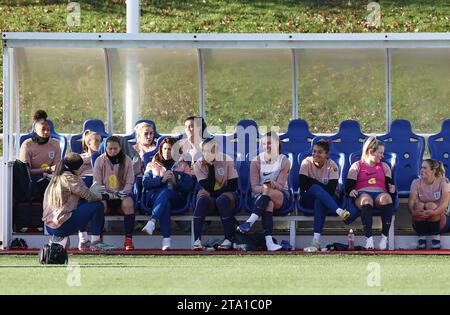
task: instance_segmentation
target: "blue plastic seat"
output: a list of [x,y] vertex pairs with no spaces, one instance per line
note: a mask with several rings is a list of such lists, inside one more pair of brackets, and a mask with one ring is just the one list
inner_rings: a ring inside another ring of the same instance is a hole
[[[161,137],[161,136],[157,131],[156,125],[154,121],[150,120],[143,119],[141,120],[136,121],[135,126],[139,124],[140,123],[145,122],[153,126],[154,134],[154,139],[157,139]],[[129,143],[133,145],[136,144],[136,139],[135,141],[136,135],[134,131],[133,132],[127,135],[123,136],[123,138],[127,140]]]
[[[338,182],[339,196],[338,205],[342,208],[344,208],[345,204],[344,177],[345,179],[344,171],[344,167],[346,163],[346,159],[345,154],[341,152],[337,152],[333,151],[333,145],[331,142],[329,153],[329,158],[335,162],[338,166],[339,170],[339,178]],[[298,154],[297,158],[299,167],[303,161],[307,157],[312,155],[312,149],[315,143],[319,140],[326,137],[319,136],[314,138],[311,144],[311,149],[306,152]],[[301,201],[301,196],[298,197],[297,204],[297,209],[307,216],[311,216],[314,215],[314,209],[302,206]],[[299,189],[299,169],[296,176],[296,183],[294,189]],[[329,209],[327,215],[336,216],[337,214],[333,211]]]
[[225,150],[225,153],[231,157],[235,160],[237,159],[239,160],[244,159],[247,154],[248,154],[252,157],[258,154],[259,150],[259,145],[258,145],[260,137],[261,137],[257,123],[253,120],[242,120],[237,123],[235,134],[230,135],[226,136],[221,140],[222,144],[222,151]]
[[[297,196],[298,190],[298,177],[299,167],[297,156],[301,153],[308,151],[310,149],[312,140],[315,138],[315,135],[310,132],[308,124],[305,120],[299,119],[294,119],[289,122],[288,128],[287,132],[281,135],[280,136],[281,145],[283,153],[289,156],[293,155],[290,157],[292,165],[289,178],[295,195]],[[293,177],[291,175],[293,173],[298,175]]]
[[[397,167],[397,155],[392,152],[385,152],[382,161],[389,165],[391,169],[392,174],[392,178],[394,185],[396,185],[396,190],[394,200],[394,213],[396,212],[399,206],[398,193],[398,188],[396,184]],[[347,197],[346,200],[346,208],[351,214],[350,218],[345,222],[348,224],[352,222],[359,216],[360,216],[361,210],[355,206],[355,199]],[[350,154],[349,159],[350,165],[361,159],[361,152],[355,152]],[[374,208],[373,213],[374,216],[381,216],[381,211]]]
[[94,152],[91,156],[91,163],[93,170],[94,168],[96,159],[102,154],[99,152]]
[[246,196],[249,190],[250,188],[251,190],[250,183],[250,162],[248,159],[248,154],[247,157],[243,159],[237,159],[236,164],[236,169],[238,173],[238,180],[240,196],[242,206],[244,206],[243,208],[247,210],[246,201]]
[[425,147],[425,138],[413,133],[410,122],[406,120],[399,119],[392,122],[390,132],[377,138],[381,140],[385,143],[385,151],[397,153],[397,164],[396,166],[398,175],[396,179],[397,186],[400,197],[408,197],[410,192],[410,188],[412,181],[420,175],[421,166]]
[[442,121],[441,131],[435,135],[431,135],[428,139],[428,146],[431,158],[441,161],[444,165],[446,172],[447,177],[449,177],[450,154],[450,119]]
[[105,126],[103,121],[98,119],[89,119],[84,122],[82,132],[78,134],[72,135],[70,139],[71,151],[74,152],[78,153],[82,153],[82,142],[81,144],[83,133],[87,130],[93,131],[99,133],[103,139],[109,136],[109,133],[105,131]]
[[[52,121],[48,119],[47,121],[49,125],[50,131],[50,137],[59,141],[60,148],[61,152],[61,158],[63,158],[67,149],[67,142],[68,144],[67,138],[55,132],[54,125]],[[19,141],[19,145],[21,146],[24,141],[33,137],[33,132],[20,136]],[[33,122],[32,128],[34,131],[34,124]]]
[[92,186],[93,182],[93,176],[85,175],[87,176],[82,176],[81,178],[88,188]]
[[287,154],[292,153],[295,158],[300,153],[305,152],[309,150],[311,146],[312,141],[316,136],[310,132],[308,124],[305,120],[300,119],[290,120],[287,132],[279,136],[282,144],[282,153]]
[[[354,152],[358,152],[362,150],[363,143],[367,136],[362,133],[360,125],[357,121],[353,120],[345,120],[340,123],[338,133],[327,138],[333,141],[333,151],[338,152],[344,153],[347,158],[350,154]],[[343,171],[346,175],[350,166],[347,159],[346,159]]]

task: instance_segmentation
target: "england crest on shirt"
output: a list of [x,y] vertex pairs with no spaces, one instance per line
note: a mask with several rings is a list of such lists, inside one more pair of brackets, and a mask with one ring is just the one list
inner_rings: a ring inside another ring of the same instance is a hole
[[434,195],[435,200],[439,200],[441,196],[441,193],[439,192],[435,192]]
[[49,150],[48,155],[50,159],[54,159],[55,157],[55,151],[50,151]]

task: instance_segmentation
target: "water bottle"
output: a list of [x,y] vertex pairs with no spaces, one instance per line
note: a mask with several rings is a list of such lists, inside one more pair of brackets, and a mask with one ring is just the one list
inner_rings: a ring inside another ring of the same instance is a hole
[[[172,190],[174,187],[173,183],[171,182],[173,181],[168,180],[167,183],[167,188],[170,190]],[[174,164],[170,170],[173,174],[173,170],[178,163],[178,162]]]
[[354,233],[352,229],[350,229],[348,236],[348,249],[349,251],[353,251],[354,249]]

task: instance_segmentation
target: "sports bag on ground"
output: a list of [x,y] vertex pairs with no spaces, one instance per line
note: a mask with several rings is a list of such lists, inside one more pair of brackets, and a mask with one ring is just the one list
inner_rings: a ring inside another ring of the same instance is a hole
[[56,243],[52,243],[50,244],[46,244],[40,251],[39,256],[39,260],[41,264],[67,264],[68,262],[68,255],[66,249],[61,245]]

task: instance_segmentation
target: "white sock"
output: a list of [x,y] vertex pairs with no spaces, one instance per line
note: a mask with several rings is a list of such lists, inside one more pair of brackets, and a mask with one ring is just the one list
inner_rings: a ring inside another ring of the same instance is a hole
[[171,243],[171,239],[170,237],[168,238],[163,238],[162,242],[162,246],[165,247],[165,246],[170,247]]
[[436,235],[433,235],[432,238],[434,240],[440,240],[440,234]]
[[344,211],[343,209],[339,208],[336,210],[336,212],[340,217]]
[[381,236],[382,239],[387,239],[388,237],[389,236],[385,236],[383,233]]
[[270,245],[274,244],[273,241],[272,236],[270,235],[266,236],[265,235],[266,244],[272,244]]
[[426,240],[426,236],[424,235],[419,235],[418,238],[420,240]]
[[320,241],[321,234],[319,233],[314,233],[313,239],[313,243],[319,243]]
[[59,238],[55,237],[53,237],[53,240],[52,238],[51,243],[59,244],[65,248],[68,241],[69,237],[63,237],[60,241]]
[[79,239],[80,242],[83,243],[87,242],[88,241],[88,237],[87,232],[83,232],[79,231],[78,233]]
[[222,244],[222,245],[231,246],[232,244],[233,243],[229,240],[228,239],[224,239],[223,243]]
[[280,250],[281,248],[281,246],[273,242],[272,236],[268,235],[270,236],[265,236],[266,244],[268,252],[269,251],[273,251]]
[[248,218],[246,222],[249,222],[252,226],[259,218],[259,216],[253,213],[252,213],[250,217]]
[[100,240],[100,235],[91,235],[91,243],[92,243],[96,242]]

